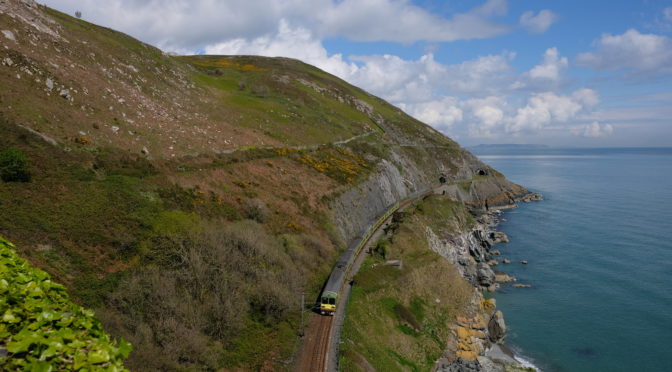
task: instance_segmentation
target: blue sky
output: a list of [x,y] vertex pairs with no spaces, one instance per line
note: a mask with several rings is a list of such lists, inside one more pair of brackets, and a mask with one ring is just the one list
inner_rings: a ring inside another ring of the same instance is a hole
[[672,0],[590,1],[493,0],[481,1],[389,0],[152,0],[45,0],[45,4],[70,14],[80,9],[85,20],[120,30],[162,49],[183,54],[250,54],[293,57],[315,65],[381,97],[467,146],[482,143],[538,143],[562,146],[671,146],[672,140]]

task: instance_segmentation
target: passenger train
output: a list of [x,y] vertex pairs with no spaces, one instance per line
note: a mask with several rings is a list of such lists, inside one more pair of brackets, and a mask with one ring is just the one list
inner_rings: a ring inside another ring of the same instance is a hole
[[363,234],[357,237],[354,241],[342,255],[337,262],[320,296],[319,305],[319,312],[323,315],[334,315],[339,299],[339,295],[343,286],[346,276],[349,272],[352,265],[359,254],[374,232],[396,211],[400,208],[416,200],[424,197],[433,191],[430,189],[411,195],[401,202],[396,204],[374,223],[368,226]]

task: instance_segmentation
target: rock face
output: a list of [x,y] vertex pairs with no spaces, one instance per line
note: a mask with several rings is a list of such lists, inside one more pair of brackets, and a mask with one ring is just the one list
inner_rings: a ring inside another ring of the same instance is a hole
[[509,240],[508,236],[504,233],[495,231],[490,234],[490,239],[495,243],[507,243],[510,241]]
[[498,263],[494,258],[499,252],[491,249],[496,242],[492,239],[493,234],[489,232],[499,221],[499,213],[489,213],[478,216],[477,223],[472,231],[446,235],[439,237],[430,229],[425,229],[430,249],[443,256],[456,266],[465,279],[473,285],[492,291],[496,288],[495,274],[491,267]]
[[477,274],[478,282],[481,286],[488,287],[494,284],[496,278],[495,274],[491,268],[487,264],[483,263],[479,263],[477,266]]
[[538,193],[530,193],[525,195],[519,200],[523,202],[528,202],[544,200],[542,194]]
[[368,224],[384,213],[390,207],[416,190],[409,190],[403,181],[404,179],[395,165],[387,161],[382,161],[378,166],[379,171],[370,176],[368,180],[345,192],[339,197],[333,205],[336,223],[340,233],[346,243],[348,243],[366,228]]
[[489,336],[491,341],[497,343],[502,343],[504,339],[506,331],[506,327],[503,316],[502,312],[498,310],[494,313],[489,322],[488,325]]
[[478,372],[482,371],[481,366],[477,360],[469,361],[463,359],[459,359],[451,363],[447,363],[445,362],[438,365],[435,372]]
[[516,278],[503,273],[499,273],[501,274],[496,274],[495,277],[496,282],[505,283],[516,281]]
[[[365,230],[370,223],[396,203],[419,192],[432,189],[437,195],[458,188],[457,195],[453,191],[444,193],[474,209],[482,210],[486,197],[493,201],[492,206],[499,205],[510,206],[518,198],[527,193],[526,189],[510,182],[504,178],[491,176],[474,182],[472,178],[477,170],[487,167],[471,154],[466,151],[442,158],[445,154],[435,154],[437,158],[412,159],[405,152],[404,147],[391,146],[388,159],[378,160],[376,172],[370,175],[368,179],[344,192],[332,204],[335,224],[344,242],[348,243],[360,233]],[[474,230],[473,236],[457,238],[470,242],[466,245],[478,262],[485,262],[490,259],[488,252],[493,243],[489,237],[486,228]],[[409,140],[396,133],[389,133],[398,144]],[[439,175],[447,175],[447,183],[439,187]],[[467,181],[470,185],[467,190],[458,186]]]

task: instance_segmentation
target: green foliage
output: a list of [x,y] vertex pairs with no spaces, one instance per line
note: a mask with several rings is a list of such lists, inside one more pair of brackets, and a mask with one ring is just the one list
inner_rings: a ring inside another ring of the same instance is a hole
[[380,239],[376,244],[373,250],[373,253],[377,254],[379,256],[383,259],[385,259],[387,255],[389,248],[388,246],[389,244],[387,240]]
[[29,162],[24,154],[17,150],[11,148],[0,151],[0,178],[6,182],[29,182],[31,178],[31,175],[28,169]]
[[103,330],[100,321],[95,318],[93,311],[85,309],[71,302],[62,285],[52,282],[48,274],[31,266],[14,252],[10,243],[0,238],[0,320],[0,343],[7,352],[6,356],[0,357],[0,368],[4,370],[26,370],[41,371],[64,370],[99,371],[126,371],[123,365],[123,360],[128,357],[132,349],[131,345],[122,339],[118,342],[112,340]]

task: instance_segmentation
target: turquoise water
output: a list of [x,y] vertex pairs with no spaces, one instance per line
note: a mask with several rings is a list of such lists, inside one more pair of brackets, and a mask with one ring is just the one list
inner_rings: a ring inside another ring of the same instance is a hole
[[[504,214],[505,221],[498,228],[509,235],[511,242],[497,246],[513,263],[495,267],[516,277],[520,283],[532,284],[533,288],[514,288],[505,285],[495,297],[509,327],[507,343],[544,371],[672,371],[672,218],[672,148],[656,149],[510,150],[477,154],[482,160],[505,174],[510,180],[544,194],[545,201],[525,204]],[[520,260],[528,260],[530,265],[521,265]]]

